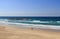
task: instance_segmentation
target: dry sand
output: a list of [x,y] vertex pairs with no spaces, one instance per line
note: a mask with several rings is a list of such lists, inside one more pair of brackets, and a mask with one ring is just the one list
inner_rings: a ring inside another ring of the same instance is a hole
[[26,29],[22,29],[10,27],[5,27],[7,26],[3,27],[5,26],[0,26],[0,39],[60,39],[60,32],[47,31],[43,30],[38,30]]

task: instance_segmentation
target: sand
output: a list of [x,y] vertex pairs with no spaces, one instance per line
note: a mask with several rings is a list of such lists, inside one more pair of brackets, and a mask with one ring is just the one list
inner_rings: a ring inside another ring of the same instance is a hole
[[41,30],[29,29],[23,29],[10,27],[4,26],[0,26],[0,39],[60,39],[60,32],[55,31],[53,32],[54,31],[45,30]]

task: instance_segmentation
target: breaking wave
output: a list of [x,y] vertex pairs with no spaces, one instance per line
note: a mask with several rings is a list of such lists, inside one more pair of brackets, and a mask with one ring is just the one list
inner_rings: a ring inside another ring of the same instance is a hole
[[[22,25],[22,27],[28,27],[39,28],[52,29],[60,29],[60,21],[46,21],[34,20],[31,21],[27,20],[14,20],[4,19],[0,19],[0,25],[2,23],[10,25]],[[20,26],[15,26],[18,27]]]

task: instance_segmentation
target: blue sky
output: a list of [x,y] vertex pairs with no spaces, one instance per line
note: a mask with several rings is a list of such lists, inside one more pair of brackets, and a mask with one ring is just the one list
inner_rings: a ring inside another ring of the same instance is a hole
[[60,0],[0,0],[0,16],[60,16]]

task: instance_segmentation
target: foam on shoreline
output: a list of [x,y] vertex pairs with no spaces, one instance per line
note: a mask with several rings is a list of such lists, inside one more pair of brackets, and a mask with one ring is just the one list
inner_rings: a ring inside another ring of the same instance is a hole
[[48,25],[36,24],[28,24],[22,23],[18,23],[6,22],[0,22],[0,25],[7,25],[19,28],[22,28],[20,27],[25,28],[29,27],[32,28],[36,28],[39,29],[37,28],[48,29],[55,29],[60,30],[60,26],[52,25]]

